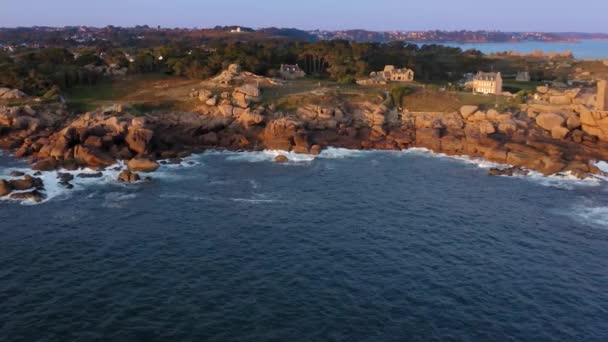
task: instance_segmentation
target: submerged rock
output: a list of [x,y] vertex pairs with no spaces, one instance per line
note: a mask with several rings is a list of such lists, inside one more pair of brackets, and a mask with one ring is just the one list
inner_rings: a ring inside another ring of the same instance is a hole
[[9,197],[10,199],[26,201],[27,200],[37,203],[41,202],[42,201],[46,198],[44,194],[37,190],[32,190],[34,191],[24,192],[20,192],[12,193]]
[[76,176],[79,178],[100,178],[104,175],[103,174],[102,172],[99,172],[95,173],[80,173]]
[[0,180],[0,197],[6,196],[7,195],[11,193],[13,189],[9,182],[5,180]]
[[488,172],[489,175],[494,176],[515,176],[519,175],[524,176],[529,174],[529,171],[520,167],[511,167],[507,168],[503,168],[505,169],[497,168],[491,168]]
[[120,181],[126,183],[134,183],[138,181],[140,181],[140,176],[136,173],[134,173],[127,169],[125,169],[119,174],[118,179]]
[[285,163],[289,161],[288,157],[284,155],[279,155],[275,157],[274,161],[277,163]]
[[41,179],[27,175],[22,179],[10,180],[9,183],[12,189],[15,190],[20,191],[32,189],[34,188],[40,190],[45,188]]

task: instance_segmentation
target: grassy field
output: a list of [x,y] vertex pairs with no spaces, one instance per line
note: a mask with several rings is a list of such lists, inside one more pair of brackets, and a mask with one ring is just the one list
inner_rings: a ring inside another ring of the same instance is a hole
[[[67,94],[67,101],[70,108],[77,112],[84,112],[115,104],[129,105],[142,112],[162,109],[167,110],[192,110],[199,103],[197,99],[193,99],[188,96],[191,90],[201,88],[200,81],[168,76],[163,74],[150,74],[118,80],[105,80],[94,86],[73,88]],[[343,102],[368,102],[379,103],[383,101],[392,88],[402,86],[399,84],[393,84],[377,86],[359,86],[355,84],[344,85],[329,81],[321,81],[313,79],[303,79],[295,81],[287,81],[284,85],[262,89],[262,100],[264,104],[276,104],[281,111],[295,111],[298,107],[310,104],[335,106]],[[508,97],[488,95],[480,95],[463,92],[442,91],[435,87],[411,83],[403,86],[411,88],[411,92],[403,97],[402,107],[410,111],[421,111],[442,112],[457,111],[461,106],[469,104],[479,105],[483,107],[504,109],[515,106]],[[216,93],[224,90],[214,89]]]
[[149,75],[131,76],[122,80],[104,80],[94,86],[82,86],[71,89],[67,94],[67,104],[73,110],[81,112],[89,111],[99,107],[115,104],[125,104],[146,109],[161,108],[174,108],[189,107],[192,101],[188,96],[191,89],[196,88],[200,82],[177,77],[173,77],[162,74],[147,74]]

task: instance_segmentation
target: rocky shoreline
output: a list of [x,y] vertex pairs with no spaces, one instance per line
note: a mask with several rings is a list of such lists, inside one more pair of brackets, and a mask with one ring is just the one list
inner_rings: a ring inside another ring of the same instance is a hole
[[[483,110],[476,106],[464,106],[457,112],[445,113],[413,112],[395,109],[387,98],[376,101],[349,101],[323,94],[326,105],[303,104],[294,110],[279,109],[273,104],[260,104],[260,89],[250,83],[218,92],[205,89],[194,90],[191,96],[199,98],[200,104],[193,112],[153,112],[140,116],[119,105],[72,117],[63,106],[0,106],[0,148],[10,151],[18,158],[27,158],[34,171],[91,169],[100,170],[113,166],[119,161],[125,161],[126,166],[118,180],[128,183],[141,181],[140,173],[154,172],[159,166],[158,159],[178,163],[184,156],[211,149],[223,149],[235,151],[283,150],[317,155],[326,147],[358,149],[400,150],[414,147],[422,147],[440,153],[481,158],[494,162],[514,166],[509,169],[495,169],[490,174],[511,175],[532,170],[548,175],[568,172],[579,178],[602,173],[592,162],[608,159],[608,113],[592,111],[586,104],[587,99],[578,92],[554,95],[547,89],[548,105],[526,104],[518,112],[499,112],[493,109]],[[30,187],[7,180],[0,181],[0,196],[38,201],[44,199],[43,184],[28,175]],[[62,184],[69,188],[71,179],[63,174]],[[549,103],[560,100],[558,105]]]

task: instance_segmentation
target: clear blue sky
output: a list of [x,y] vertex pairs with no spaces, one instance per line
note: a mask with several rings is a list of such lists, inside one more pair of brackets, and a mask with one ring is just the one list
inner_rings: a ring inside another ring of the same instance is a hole
[[295,27],[305,29],[345,29],[360,28],[373,30],[484,29],[488,30],[608,32],[608,0],[498,0],[492,1],[472,0],[298,0],[98,0],[0,0],[0,27],[43,25],[57,26],[72,25],[84,25],[103,26],[109,25],[132,26],[137,24],[160,25],[167,27],[210,27],[218,25],[238,25],[254,27]]

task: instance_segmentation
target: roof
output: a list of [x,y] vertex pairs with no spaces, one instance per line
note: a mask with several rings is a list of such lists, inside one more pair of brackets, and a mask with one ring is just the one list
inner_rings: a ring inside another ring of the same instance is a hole
[[497,73],[493,72],[488,73],[484,72],[479,72],[475,75],[474,80],[489,81],[494,81],[500,76],[500,72]]

